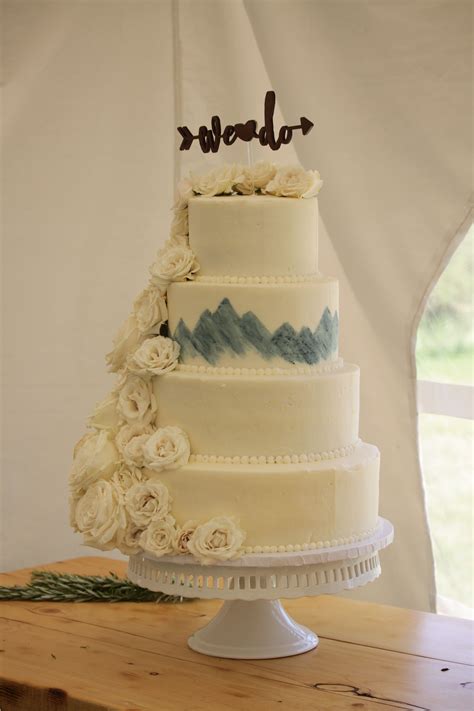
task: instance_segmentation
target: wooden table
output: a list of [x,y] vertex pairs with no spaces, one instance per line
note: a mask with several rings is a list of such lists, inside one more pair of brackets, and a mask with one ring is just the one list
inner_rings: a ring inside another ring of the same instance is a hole
[[[473,708],[472,623],[463,620],[326,596],[287,601],[284,606],[292,616],[317,632],[321,640],[317,650],[290,658],[256,661],[240,661],[207,657],[189,650],[186,638],[215,614],[220,601],[194,601],[181,604],[0,602],[2,625],[0,648],[0,711],[91,710],[166,711],[232,711],[313,710],[387,711],[394,708],[409,711],[462,711]],[[125,563],[97,557],[87,557],[45,565],[44,569],[89,574],[125,573]],[[25,583],[29,577],[30,569],[0,575],[0,585]]]

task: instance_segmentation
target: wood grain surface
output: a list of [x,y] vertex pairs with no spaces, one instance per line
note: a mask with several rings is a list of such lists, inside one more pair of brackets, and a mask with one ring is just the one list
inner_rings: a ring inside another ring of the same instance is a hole
[[[469,621],[327,596],[283,602],[287,612],[297,620],[317,632],[321,640],[317,649],[299,656],[272,660],[248,661],[222,659],[203,656],[187,648],[187,637],[212,618],[222,602],[198,600],[181,604],[0,602],[1,631],[0,654],[0,711],[59,711],[104,711],[269,711],[287,709],[294,711],[388,711],[395,708],[410,711],[466,711],[473,708],[473,625]],[[43,565],[41,569],[99,575],[112,571],[125,576],[125,563],[109,559],[89,557]],[[0,585],[26,583],[31,569],[0,575]]]

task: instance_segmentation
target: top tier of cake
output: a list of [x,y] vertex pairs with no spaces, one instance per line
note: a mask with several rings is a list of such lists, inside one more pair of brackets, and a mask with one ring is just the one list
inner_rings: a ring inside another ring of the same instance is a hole
[[199,277],[216,276],[268,276],[297,277],[316,273],[318,269],[318,203],[316,198],[305,200],[294,200],[266,195],[209,197],[200,196],[189,200],[189,235],[190,247],[198,257],[200,266]]

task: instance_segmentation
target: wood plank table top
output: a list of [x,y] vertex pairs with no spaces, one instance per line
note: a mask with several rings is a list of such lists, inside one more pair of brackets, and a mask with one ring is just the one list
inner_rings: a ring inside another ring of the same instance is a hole
[[[214,615],[222,602],[199,600],[182,603],[92,603],[0,602],[0,711],[58,711],[118,711],[305,711],[387,711],[392,708],[407,711],[464,711],[473,708],[473,625],[469,621],[329,596],[284,601],[285,610],[299,622],[314,630],[321,640],[317,650],[283,659],[249,661],[214,658],[195,653],[187,645],[187,638]],[[111,571],[125,576],[125,562],[89,556],[50,564],[40,568],[82,574],[106,575]],[[29,578],[31,569],[0,575],[0,585],[24,584]]]

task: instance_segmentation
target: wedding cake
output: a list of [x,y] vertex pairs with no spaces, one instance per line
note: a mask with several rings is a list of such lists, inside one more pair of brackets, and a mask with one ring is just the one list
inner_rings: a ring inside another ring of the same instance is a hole
[[70,480],[71,524],[88,545],[107,550],[116,547],[125,554],[192,555],[203,565],[251,554],[297,551],[340,545],[367,537],[377,524],[379,453],[375,446],[361,442],[358,433],[359,405],[359,367],[344,363],[338,352],[339,310],[337,280],[318,272],[318,193],[322,183],[317,172],[262,162],[250,167],[225,165],[204,175],[192,175],[179,185],[170,237],[151,268],[149,284],[137,298],[107,357],[109,369],[119,376],[110,394],[98,405],[89,420],[90,431],[77,443]]

